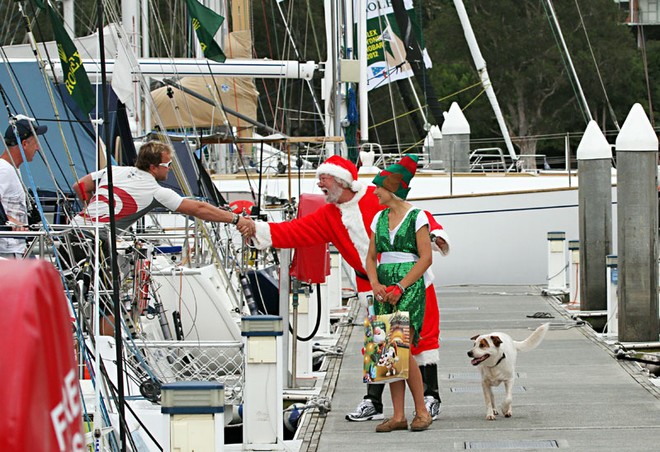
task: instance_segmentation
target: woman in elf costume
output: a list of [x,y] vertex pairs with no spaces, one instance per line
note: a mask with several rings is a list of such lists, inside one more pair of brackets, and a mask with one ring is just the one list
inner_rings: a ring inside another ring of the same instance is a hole
[[[372,234],[367,257],[366,268],[376,301],[375,307],[377,315],[390,313],[396,310],[409,311],[413,345],[417,343],[424,318],[425,304],[425,273],[427,278],[432,277],[428,270],[432,262],[428,222],[426,215],[405,201],[410,189],[409,184],[416,171],[417,163],[417,155],[406,156],[398,163],[390,166],[378,174],[373,181],[376,186],[375,194],[386,209],[376,214],[371,225]],[[414,400],[416,414],[410,425],[412,431],[426,430],[432,423],[432,418],[425,405],[422,377],[414,357],[410,355],[408,384]],[[395,430],[406,430],[408,425],[405,415],[405,382],[401,380],[390,383],[390,388],[394,412],[393,416],[377,426],[376,432],[389,432]]]

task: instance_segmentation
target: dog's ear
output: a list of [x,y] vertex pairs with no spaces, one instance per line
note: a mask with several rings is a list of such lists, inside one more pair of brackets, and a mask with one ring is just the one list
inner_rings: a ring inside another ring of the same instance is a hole
[[497,336],[491,336],[491,340],[492,340],[494,346],[499,347],[502,342],[502,340]]
[[476,335],[470,338],[472,341],[476,340],[479,336],[480,335]]

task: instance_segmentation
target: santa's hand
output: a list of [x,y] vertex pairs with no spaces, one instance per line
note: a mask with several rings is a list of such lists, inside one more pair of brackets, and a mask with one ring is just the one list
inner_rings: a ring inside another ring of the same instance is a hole
[[446,241],[442,238],[441,237],[437,237],[436,236],[435,241],[436,246],[440,249],[441,253],[444,255],[448,254],[449,250],[449,246]]

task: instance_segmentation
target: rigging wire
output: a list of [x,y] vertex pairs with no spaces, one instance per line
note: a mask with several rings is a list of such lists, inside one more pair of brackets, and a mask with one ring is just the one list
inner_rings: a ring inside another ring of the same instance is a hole
[[[285,35],[288,39],[284,41],[290,45],[297,60],[300,60],[302,57],[295,43],[295,41],[287,20],[280,6],[281,2],[275,2],[277,8],[284,23]],[[305,80],[306,83],[314,104],[317,110],[322,123],[325,129],[325,118],[320,108],[320,104],[313,89],[310,80]],[[290,2],[288,18],[291,18],[294,10],[293,6],[294,2]],[[282,123],[282,128],[279,130],[284,130],[283,127],[284,123]]]
[[588,108],[587,103],[581,88],[579,81],[573,67],[559,24],[551,0],[546,0],[541,2],[543,6],[549,25],[555,39],[556,44],[559,49],[559,53],[568,74],[568,78],[574,93],[578,101],[578,105],[586,124],[592,119],[591,113]]
[[[381,30],[389,29],[394,35],[389,21],[385,15],[379,14],[378,18],[379,24]],[[392,82],[387,83],[390,102],[390,106],[393,118],[396,118],[396,111],[394,106],[394,102],[392,88]],[[394,120],[393,123],[398,152],[401,152],[399,145],[400,140],[398,124],[396,120]],[[400,56],[401,50],[398,46],[396,41],[392,41],[399,54],[399,58],[405,61],[405,57]],[[386,67],[389,74],[390,72],[390,68],[388,58],[385,59]],[[384,27],[383,20],[386,26]]]
[[[49,78],[45,73],[44,60],[40,55],[39,46],[36,45],[36,41],[32,38],[30,41],[33,55],[40,69],[42,79],[44,83],[44,87],[48,95],[63,141],[65,141],[61,125],[60,118]],[[22,111],[28,112],[34,117],[34,110],[30,102],[26,89],[24,89],[12,65],[7,64],[11,81],[13,86],[14,92],[22,94],[18,96]],[[51,166],[48,159],[44,158],[43,161],[50,174],[51,178],[59,197],[65,197],[55,177]],[[19,2],[19,8],[21,12],[26,31],[26,36],[33,37],[33,33],[29,20],[22,7]],[[64,148],[65,154],[69,163],[69,167],[74,170],[73,174],[76,178],[75,168],[68,145],[64,142]],[[66,179],[65,173],[58,160],[54,159],[61,175]],[[3,47],[2,49],[2,56],[4,61],[8,63],[8,58]],[[60,86],[54,71],[53,71],[56,86]],[[49,144],[48,148],[53,158],[51,147]],[[79,154],[82,148],[78,145]],[[48,143],[47,137],[43,138]],[[35,192],[33,196],[38,196]],[[67,117],[70,119],[67,111]],[[49,55],[47,60],[50,61]]]
[[[578,0],[575,0],[575,4],[578,14],[578,15],[587,43],[596,71],[608,108],[610,114],[613,122],[617,130],[621,130],[617,120],[616,115],[610,102],[603,80],[589,37],[583,17],[579,4]],[[643,57],[645,60],[645,53],[643,50]],[[648,72],[647,75],[646,80],[648,84]],[[650,97],[649,100],[650,103]]]
[[[654,126],[654,119],[653,108],[649,75],[648,66],[647,54],[646,49],[646,40],[644,34],[644,29],[641,23],[637,25],[639,33],[641,44],[641,50],[644,70],[646,87],[647,89],[647,97],[649,105],[649,118],[652,126]],[[617,128],[618,130],[618,123]]]

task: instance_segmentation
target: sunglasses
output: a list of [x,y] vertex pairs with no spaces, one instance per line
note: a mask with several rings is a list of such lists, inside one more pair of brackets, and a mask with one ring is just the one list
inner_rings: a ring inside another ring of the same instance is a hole
[[173,161],[171,159],[170,161],[163,163],[159,163],[159,166],[165,167],[166,168],[170,168],[171,164],[172,166]]

